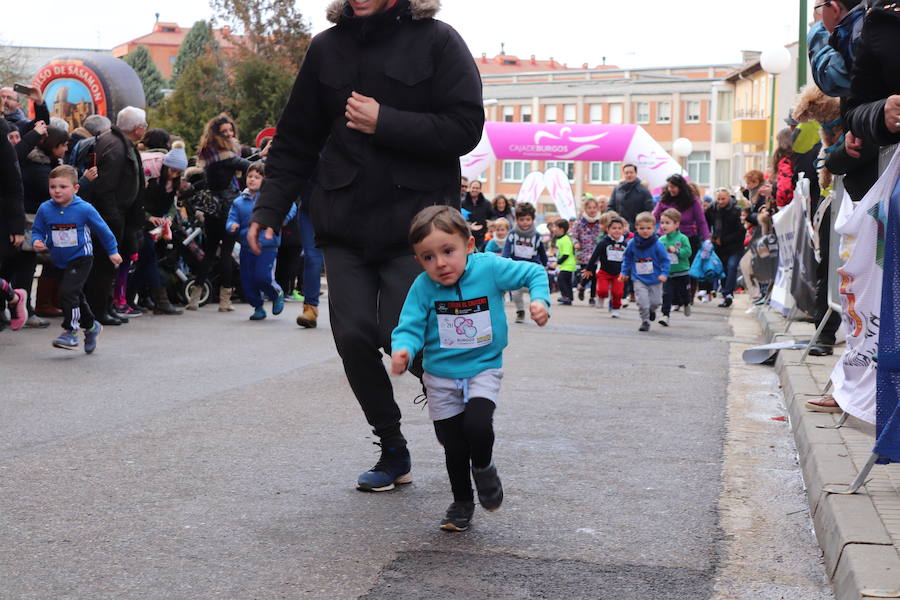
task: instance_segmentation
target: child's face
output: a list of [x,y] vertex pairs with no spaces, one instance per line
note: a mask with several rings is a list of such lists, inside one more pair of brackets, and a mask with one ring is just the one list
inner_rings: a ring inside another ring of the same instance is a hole
[[416,260],[432,280],[444,286],[452,286],[461,278],[466,266],[468,254],[473,252],[475,241],[471,235],[466,242],[459,233],[448,233],[434,227],[431,232],[420,242],[413,246]]
[[259,173],[255,171],[252,171],[247,174],[246,182],[248,190],[252,192],[256,192],[260,190],[263,180],[263,176]]
[[49,191],[51,199],[56,203],[60,205],[66,205],[72,201],[79,188],[79,185],[73,183],[69,178],[63,177],[59,177],[49,179]]
[[523,216],[517,216],[516,220],[518,227],[524,230],[530,229],[533,225],[534,217],[530,215],[525,215]]
[[501,239],[506,238],[509,232],[509,227],[508,222],[504,219],[496,224],[495,229],[495,236]]
[[622,224],[617,222],[613,222],[608,225],[607,228],[608,235],[615,239],[622,237],[624,233],[624,228]]
[[598,206],[596,202],[589,202],[585,204],[584,209],[585,214],[592,218],[596,217],[599,211]]
[[660,221],[660,231],[664,234],[668,234],[672,233],[676,230],[676,226],[674,222],[667,217],[662,217]]
[[654,223],[647,221],[643,221],[636,224],[636,228],[637,234],[641,237],[645,239],[650,238],[654,233]]

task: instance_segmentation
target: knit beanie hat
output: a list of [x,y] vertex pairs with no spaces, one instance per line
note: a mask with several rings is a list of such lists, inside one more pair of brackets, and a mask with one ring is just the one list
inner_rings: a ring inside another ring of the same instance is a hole
[[180,147],[175,147],[166,154],[163,160],[163,165],[169,168],[181,171],[187,170],[188,162],[185,150]]

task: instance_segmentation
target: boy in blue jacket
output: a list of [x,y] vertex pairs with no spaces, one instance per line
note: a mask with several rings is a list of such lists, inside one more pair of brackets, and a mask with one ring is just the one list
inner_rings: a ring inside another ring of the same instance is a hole
[[[240,231],[240,275],[244,298],[255,308],[249,320],[261,320],[266,318],[266,312],[263,307],[264,294],[273,302],[272,311],[273,315],[278,315],[283,311],[285,302],[284,292],[274,278],[274,268],[281,239],[279,234],[260,237],[261,254],[257,255],[253,253],[246,239],[251,217],[265,176],[264,164],[256,161],[248,169],[246,180],[247,188],[233,201],[225,227],[232,233]],[[283,223],[284,226],[296,217],[296,204],[292,204],[291,208]]]
[[51,276],[60,279],[59,297],[63,315],[63,333],[52,342],[54,347],[69,350],[77,350],[79,345],[78,328],[84,328],[84,351],[89,354],[94,351],[102,325],[95,320],[84,294],[83,289],[93,263],[92,232],[98,236],[113,264],[118,266],[122,262],[114,235],[96,209],[76,195],[79,188],[77,172],[69,164],[55,167],[49,174],[49,191],[51,199],[42,203],[37,211],[32,229],[33,247],[39,253],[49,249],[52,263],[49,270]]
[[667,251],[654,232],[656,225],[655,217],[649,212],[643,212],[636,216],[636,236],[627,244],[619,277],[621,281],[633,280],[635,294],[642,322],[639,331],[645,332],[650,330],[650,321],[656,320],[656,312],[662,304],[663,284],[668,278],[670,263]]
[[[429,412],[438,440],[444,447],[448,472],[454,499],[441,523],[441,530],[466,531],[475,510],[470,475],[474,479],[480,504],[490,512],[500,507],[503,497],[502,486],[492,459],[494,437],[492,421],[502,378],[502,352],[506,345],[508,331],[504,306],[504,292],[527,287],[532,301],[530,306],[531,318],[541,327],[549,318],[550,297],[547,276],[538,262],[506,260],[491,253],[473,253],[475,241],[460,213],[448,206],[432,206],[421,211],[412,221],[409,239],[417,261],[424,269],[411,286],[392,337],[392,373],[397,376],[408,368],[411,358],[424,350],[424,374],[422,380],[427,392]],[[409,483],[407,473],[399,483]]]

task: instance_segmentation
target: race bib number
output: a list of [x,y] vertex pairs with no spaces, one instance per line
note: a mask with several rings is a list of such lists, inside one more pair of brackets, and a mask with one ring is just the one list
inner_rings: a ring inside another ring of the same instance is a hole
[[624,250],[620,250],[612,248],[611,246],[607,248],[607,260],[613,262],[622,262],[624,258]]
[[513,253],[516,258],[527,259],[529,260],[533,258],[534,254],[534,247],[530,244],[515,243],[513,249]]
[[637,274],[642,275],[651,275],[654,271],[654,267],[652,259],[643,259],[645,260],[640,260],[635,263],[635,270]]
[[488,300],[487,296],[475,299],[458,301],[439,301],[435,303],[441,348],[448,349],[452,348],[467,349],[488,346],[492,341],[492,328]]
[[75,247],[78,245],[77,227],[75,224],[69,224],[65,225],[53,225],[52,228],[51,237],[53,246],[58,248]]
[[678,263],[678,257],[677,253],[673,253],[669,252],[668,255],[669,261],[672,263]]

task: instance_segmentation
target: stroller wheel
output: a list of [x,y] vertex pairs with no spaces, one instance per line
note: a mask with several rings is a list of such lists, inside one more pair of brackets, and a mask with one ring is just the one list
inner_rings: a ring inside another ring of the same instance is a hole
[[[203,288],[200,297],[199,305],[202,306],[208,303],[211,297],[212,289],[208,280],[203,283]],[[191,293],[196,284],[195,279],[189,279],[184,284],[182,292],[185,298],[186,299],[190,298]]]

